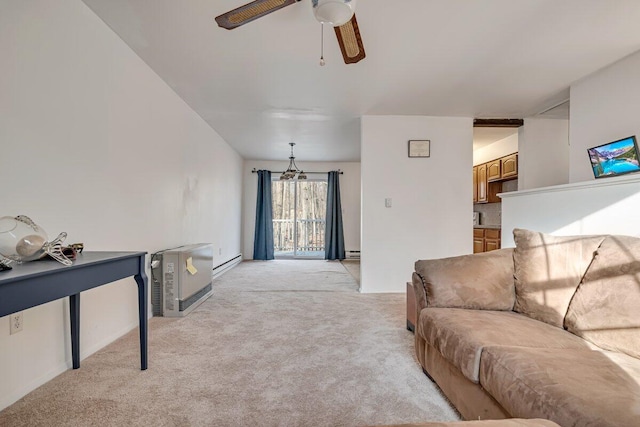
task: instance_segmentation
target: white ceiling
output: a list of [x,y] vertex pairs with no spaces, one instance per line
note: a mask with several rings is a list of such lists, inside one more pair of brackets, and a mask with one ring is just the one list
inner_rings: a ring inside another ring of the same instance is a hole
[[640,0],[368,0],[358,2],[357,17],[367,57],[358,64],[344,65],[332,30],[325,31],[325,67],[320,67],[320,26],[313,17],[310,0],[305,0],[231,31],[216,27],[215,16],[244,4],[247,0],[84,0],[127,44],[233,147],[246,159],[280,160],[288,157],[290,140],[296,142],[296,156],[301,160],[352,161],[360,158],[360,117],[366,114],[460,116],[487,118],[520,118],[540,112],[566,94],[570,83],[640,49]]
[[479,127],[475,127],[473,133],[473,149],[474,151],[518,133],[518,128],[507,128]]
[[549,108],[539,114],[538,117],[548,118],[555,119],[569,119],[570,115],[570,100]]

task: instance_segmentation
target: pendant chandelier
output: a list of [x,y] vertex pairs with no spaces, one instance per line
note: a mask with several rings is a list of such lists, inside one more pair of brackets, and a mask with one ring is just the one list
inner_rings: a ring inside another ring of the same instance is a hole
[[295,178],[297,174],[297,179],[302,180],[307,179],[307,175],[303,171],[298,169],[297,165],[295,163],[295,158],[293,154],[293,148],[296,144],[292,142],[288,144],[291,146],[291,153],[289,159],[289,165],[286,171],[284,171],[280,177],[280,180],[287,180]]

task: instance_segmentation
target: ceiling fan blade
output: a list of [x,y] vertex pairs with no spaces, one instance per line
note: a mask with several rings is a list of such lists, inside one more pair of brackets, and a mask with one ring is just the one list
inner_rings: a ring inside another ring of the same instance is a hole
[[334,28],[343,57],[345,63],[350,64],[358,62],[366,57],[362,40],[359,30],[355,14],[354,14],[350,21],[341,26]]
[[220,27],[230,30],[252,21],[280,9],[293,4],[301,0],[256,0],[214,18]]

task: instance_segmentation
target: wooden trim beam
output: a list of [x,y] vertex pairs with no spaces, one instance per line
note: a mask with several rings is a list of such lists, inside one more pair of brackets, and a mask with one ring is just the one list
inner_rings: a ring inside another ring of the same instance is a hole
[[524,119],[474,119],[474,127],[493,127],[514,128],[521,127],[524,123]]

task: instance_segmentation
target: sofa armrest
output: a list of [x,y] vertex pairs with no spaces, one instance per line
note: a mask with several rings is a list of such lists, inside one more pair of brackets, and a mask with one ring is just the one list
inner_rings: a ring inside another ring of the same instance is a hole
[[427,307],[444,307],[495,310],[512,310],[515,302],[515,294],[513,252],[512,247],[483,253],[431,260],[419,260],[415,264],[414,288],[421,287],[424,292],[424,306],[419,301],[420,296],[416,290],[416,305],[419,313],[422,308]]
[[413,290],[415,295],[416,317],[416,322],[419,318],[420,312],[427,307],[427,302],[426,293],[423,280],[415,271],[412,276],[412,280]]

